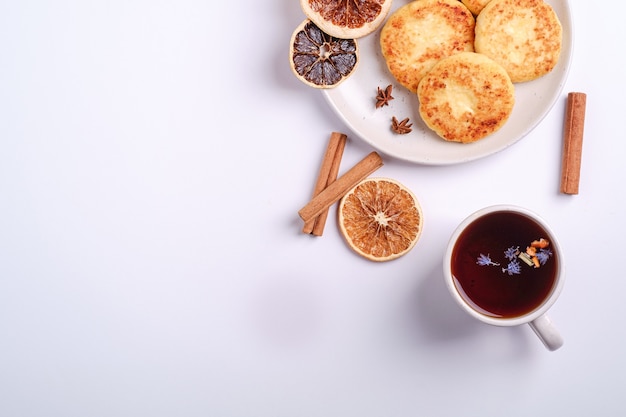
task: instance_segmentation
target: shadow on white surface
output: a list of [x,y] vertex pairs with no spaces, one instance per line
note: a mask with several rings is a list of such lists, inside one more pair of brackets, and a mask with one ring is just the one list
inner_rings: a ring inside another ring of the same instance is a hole
[[440,268],[435,268],[419,281],[415,289],[409,293],[403,313],[405,317],[408,333],[416,344],[425,345],[435,348],[463,349],[465,347],[477,347],[486,354],[496,350],[509,360],[522,361],[543,347],[527,326],[508,328],[491,326],[483,324],[469,316],[456,305],[449,294],[444,282]]

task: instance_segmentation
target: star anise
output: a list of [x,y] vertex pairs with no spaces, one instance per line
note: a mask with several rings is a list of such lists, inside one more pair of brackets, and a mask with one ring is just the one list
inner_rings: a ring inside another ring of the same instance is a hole
[[395,98],[391,95],[393,87],[390,83],[384,90],[379,87],[377,87],[376,105],[376,108],[379,108],[389,104],[389,101],[394,99]]
[[397,121],[399,120],[394,116],[392,118],[392,126],[391,124],[392,131],[398,134],[406,134],[411,132],[412,131],[411,127],[413,123],[408,123],[410,118],[406,118],[401,121]]

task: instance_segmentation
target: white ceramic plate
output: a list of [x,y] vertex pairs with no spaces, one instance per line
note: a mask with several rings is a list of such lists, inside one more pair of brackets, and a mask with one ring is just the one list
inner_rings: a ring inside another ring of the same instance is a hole
[[[461,163],[488,156],[507,148],[525,136],[541,122],[559,98],[567,77],[572,56],[573,36],[570,7],[567,0],[545,0],[552,6],[560,20],[563,28],[562,50],[559,61],[552,72],[536,80],[515,85],[516,103],[508,121],[499,131],[479,141],[469,144],[446,142],[425,126],[419,115],[417,96],[399,85],[388,71],[379,46],[379,31],[358,40],[360,51],[360,62],[354,74],[336,88],[322,91],[332,108],[344,121],[353,133],[383,153],[396,158],[420,164],[433,165],[443,165]],[[394,86],[393,99],[388,106],[376,109],[375,102],[377,87],[385,88],[389,83]],[[390,128],[392,115],[401,120],[408,117],[413,124],[411,133],[401,135],[393,133]],[[392,12],[408,1],[395,0]]]

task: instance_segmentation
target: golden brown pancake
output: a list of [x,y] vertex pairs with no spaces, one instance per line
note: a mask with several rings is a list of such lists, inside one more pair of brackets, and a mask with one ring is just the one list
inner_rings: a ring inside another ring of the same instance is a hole
[[558,61],[561,49],[562,39],[562,28],[559,20],[552,7],[542,0],[491,0],[481,11],[476,20],[475,50],[492,58],[506,69],[513,82],[520,82],[529,81],[540,77],[552,71]]
[[420,82],[417,91],[419,102],[419,112],[426,125],[442,138],[448,141],[470,143],[486,137],[501,128],[512,112],[515,100],[514,87],[506,71],[496,62],[481,54],[470,52],[463,52],[443,59],[437,63]]
[[390,72],[399,83],[414,93],[422,77],[442,58],[464,51],[473,51],[474,45],[474,33],[475,19],[469,10],[459,0],[414,0],[393,12],[381,30],[380,37],[380,43],[383,56]]

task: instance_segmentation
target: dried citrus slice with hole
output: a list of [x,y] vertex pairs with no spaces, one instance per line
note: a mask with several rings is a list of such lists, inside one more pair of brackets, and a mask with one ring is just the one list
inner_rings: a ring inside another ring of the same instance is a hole
[[339,38],[357,38],[365,36],[375,31],[383,22],[389,12],[392,4],[392,0],[361,0],[357,1],[349,0],[301,0],[301,7],[307,17],[311,20],[326,33]]
[[398,258],[411,250],[417,242],[421,234],[423,225],[423,219],[421,207],[412,191],[394,179],[386,178],[367,178],[343,196],[339,204],[338,213],[339,228],[349,246],[357,253],[370,260],[377,261],[387,261]]
[[341,39],[328,35],[307,18],[296,29],[292,35],[290,49],[290,66],[296,77],[306,84],[316,88],[331,88],[337,86],[351,75],[358,65],[358,47],[355,39]]

